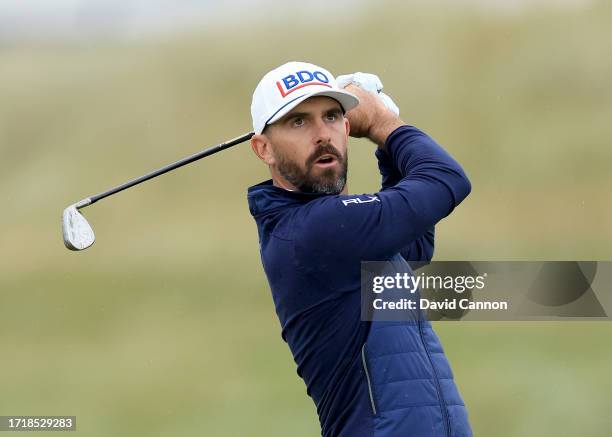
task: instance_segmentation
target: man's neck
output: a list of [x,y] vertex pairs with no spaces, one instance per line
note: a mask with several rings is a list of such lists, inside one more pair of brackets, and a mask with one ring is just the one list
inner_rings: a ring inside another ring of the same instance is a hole
[[299,190],[294,185],[287,181],[283,178],[279,178],[272,176],[273,185],[284,189],[288,191],[293,191],[298,192]]
[[[273,185],[280,188],[293,192],[300,192],[300,190],[292,184],[284,179],[285,178],[277,178],[273,176],[272,179]],[[346,183],[343,189],[340,194],[343,195],[348,195],[348,183]]]

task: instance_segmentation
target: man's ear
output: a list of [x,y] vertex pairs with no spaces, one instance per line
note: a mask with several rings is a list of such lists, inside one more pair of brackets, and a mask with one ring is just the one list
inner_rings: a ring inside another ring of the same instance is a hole
[[344,116],[345,125],[345,129],[347,137],[349,136],[350,132],[350,123],[348,117]]
[[251,145],[254,152],[262,161],[268,165],[273,165],[275,162],[274,156],[271,144],[268,138],[265,134],[255,134],[251,139]]

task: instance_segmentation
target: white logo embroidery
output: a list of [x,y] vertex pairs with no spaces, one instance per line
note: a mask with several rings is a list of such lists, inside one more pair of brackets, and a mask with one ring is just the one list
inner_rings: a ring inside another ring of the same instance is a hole
[[368,198],[366,199],[357,198],[342,200],[342,203],[346,206],[350,204],[361,204],[375,202],[380,202],[380,199],[376,196],[364,196]]

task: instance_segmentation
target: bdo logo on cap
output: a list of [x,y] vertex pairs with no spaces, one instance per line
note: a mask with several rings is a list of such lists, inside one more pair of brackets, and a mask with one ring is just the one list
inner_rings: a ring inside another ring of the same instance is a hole
[[294,91],[307,86],[314,85],[325,86],[330,88],[329,79],[326,74],[320,71],[312,71],[302,70],[284,77],[281,81],[277,81],[276,84],[283,98],[285,97]]

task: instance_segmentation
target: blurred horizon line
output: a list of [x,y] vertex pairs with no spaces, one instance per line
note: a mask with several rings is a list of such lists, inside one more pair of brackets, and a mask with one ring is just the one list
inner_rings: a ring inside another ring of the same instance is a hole
[[[162,0],[137,1],[127,2],[119,0],[34,0],[27,3],[16,0],[6,0],[0,4],[0,44],[72,42],[76,40],[94,41],[102,39],[122,40],[145,39],[176,33],[219,27],[221,23],[242,20],[243,15],[236,19],[236,10],[248,7],[248,18],[242,22],[247,23],[259,18],[264,18],[270,23],[281,23],[288,17],[286,12],[270,14],[270,10],[278,12],[278,4],[272,0],[236,0],[225,3],[211,1],[184,0],[172,3]],[[497,0],[493,2],[485,0],[437,0],[437,2],[469,7],[491,13],[503,14],[520,13],[531,8],[544,7],[571,7],[584,8],[594,3],[594,0]],[[331,4],[324,0],[312,0],[307,8],[300,8],[298,17],[291,17],[302,22],[314,18],[335,20],[339,16],[346,18],[380,6],[366,0],[337,0]],[[431,7],[432,1],[412,0],[411,3]],[[323,9],[326,15],[320,14]]]

